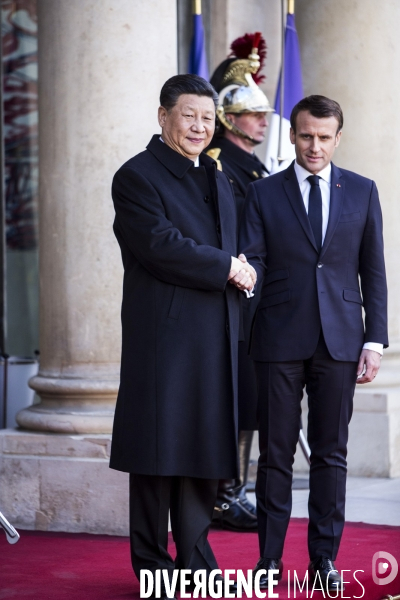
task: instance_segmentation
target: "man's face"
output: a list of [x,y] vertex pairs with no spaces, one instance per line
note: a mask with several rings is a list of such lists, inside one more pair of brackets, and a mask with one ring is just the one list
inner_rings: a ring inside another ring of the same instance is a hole
[[158,116],[159,123],[162,129],[162,137],[165,143],[182,155],[194,161],[197,157],[210,143],[215,129],[215,106],[213,100],[209,97],[190,94],[184,94],[179,97],[177,104],[168,112],[164,107],[159,107]]
[[251,113],[233,114],[228,114],[227,117],[230,121],[245,133],[253,138],[256,144],[263,143],[268,125],[267,114],[266,112],[249,112]]
[[296,159],[299,164],[312,174],[316,174],[329,164],[336,148],[339,144],[341,134],[340,130],[337,134],[338,121],[334,116],[323,118],[314,117],[307,111],[302,111],[298,113],[296,121],[296,133],[290,128],[290,137],[291,141],[295,146]]

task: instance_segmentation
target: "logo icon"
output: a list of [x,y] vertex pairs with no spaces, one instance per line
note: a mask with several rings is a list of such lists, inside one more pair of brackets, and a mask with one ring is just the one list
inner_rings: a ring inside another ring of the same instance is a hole
[[[387,552],[383,551],[379,551],[373,555],[372,564],[372,577],[375,584],[380,585],[386,585],[392,582],[396,577],[398,573],[398,565],[397,561],[394,556]],[[384,577],[380,577],[386,573],[389,573]],[[389,564],[391,568],[389,571]]]

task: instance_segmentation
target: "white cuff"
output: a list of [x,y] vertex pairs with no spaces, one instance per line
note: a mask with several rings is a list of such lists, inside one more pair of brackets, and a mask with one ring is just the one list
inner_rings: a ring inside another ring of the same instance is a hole
[[383,344],[371,342],[370,342],[363,344],[363,349],[372,350],[378,353],[382,356],[383,356]]

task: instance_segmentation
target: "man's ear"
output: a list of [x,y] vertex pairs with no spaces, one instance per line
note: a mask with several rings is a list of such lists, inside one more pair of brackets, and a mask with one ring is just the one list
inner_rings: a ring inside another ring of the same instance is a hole
[[335,149],[339,145],[342,133],[342,130],[341,130],[337,133],[335,143]]
[[161,105],[158,109],[158,121],[161,128],[163,128],[165,125],[166,120],[167,116],[167,110],[163,107]]
[[293,129],[294,128],[290,128],[290,140],[292,144],[295,144],[295,133]]

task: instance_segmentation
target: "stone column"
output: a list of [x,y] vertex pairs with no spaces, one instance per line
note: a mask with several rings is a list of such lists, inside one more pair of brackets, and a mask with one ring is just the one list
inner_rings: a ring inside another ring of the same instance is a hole
[[113,173],[124,161],[145,148],[152,134],[158,131],[157,112],[159,91],[164,81],[176,73],[176,11],[169,0],[156,0],[138,3],[127,0],[99,0],[94,3],[88,0],[38,0],[39,45],[40,209],[40,366],[39,375],[30,381],[42,402],[19,413],[18,422],[24,429],[62,433],[110,433],[119,378],[120,345],[120,309],[122,286],[122,271],[119,250],[112,231],[113,211],[110,190]]
[[361,3],[356,0],[296,0],[296,20],[300,43],[305,94],[323,94],[338,101],[344,110],[344,128],[340,146],[333,160],[338,166],[355,171],[376,181],[381,199],[384,221],[385,251],[389,290],[389,328],[390,348],[385,351],[380,373],[373,384],[357,387],[355,399],[355,412],[351,426],[353,430],[349,448],[349,467],[353,461],[359,466],[349,470],[361,475],[400,476],[400,273],[398,266],[400,251],[400,181],[398,175],[398,157],[400,153],[400,83],[393,70],[400,62],[400,46],[398,42],[398,24],[400,20],[400,3],[396,0],[365,0]]

